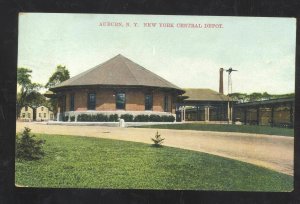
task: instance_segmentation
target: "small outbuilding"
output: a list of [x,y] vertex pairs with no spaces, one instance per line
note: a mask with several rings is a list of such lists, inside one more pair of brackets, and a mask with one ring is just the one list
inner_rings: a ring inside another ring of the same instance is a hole
[[33,108],[30,107],[26,105],[26,106],[23,107],[20,112],[20,120],[23,121],[29,122],[33,121],[33,116],[34,116],[33,112]]
[[186,88],[181,101],[177,103],[177,121],[207,121],[205,122],[214,121],[231,121],[232,105],[231,98],[223,94],[210,89],[200,88]]
[[80,114],[92,114],[99,113],[108,115],[112,114],[151,115],[149,114],[166,115],[175,115],[175,103],[178,96],[183,94],[185,91],[154,73],[137,64],[129,59],[121,55],[117,55],[111,59],[63,82],[50,89],[58,99],[58,119],[62,120],[63,116],[72,116],[76,117]]
[[53,112],[48,109],[48,108],[44,106],[40,106],[36,108],[36,121],[44,121],[53,120],[54,118]]

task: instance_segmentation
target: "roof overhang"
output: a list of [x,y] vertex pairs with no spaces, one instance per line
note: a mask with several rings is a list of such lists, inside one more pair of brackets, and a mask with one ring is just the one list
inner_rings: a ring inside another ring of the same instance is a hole
[[181,89],[179,89],[168,87],[161,87],[149,86],[125,85],[98,85],[94,84],[96,85],[89,85],[71,86],[67,86],[50,88],[49,90],[53,93],[55,93],[67,91],[71,91],[75,89],[136,89],[161,90],[173,92],[177,94],[177,95],[181,95],[185,93],[185,91]]

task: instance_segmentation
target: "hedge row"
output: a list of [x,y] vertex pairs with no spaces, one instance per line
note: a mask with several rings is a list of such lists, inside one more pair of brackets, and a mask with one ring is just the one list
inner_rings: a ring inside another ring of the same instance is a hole
[[116,114],[111,115],[107,116],[109,115],[99,114],[93,115],[85,114],[81,114],[77,116],[77,121],[81,121],[94,122],[117,122],[118,120],[118,115]]
[[167,116],[161,116],[152,114],[152,115],[148,116],[150,115],[138,115],[135,117],[134,118],[134,122],[173,122],[175,121],[175,117],[171,115]]
[[[138,115],[134,117],[133,115],[129,114],[124,114],[119,118],[123,119],[124,119],[125,122],[173,122],[175,121],[175,117],[171,115],[167,116],[162,116],[151,114],[153,115]],[[77,121],[86,122],[117,122],[119,119],[118,115],[117,114],[109,115],[99,114],[93,115],[85,114],[81,114],[77,116]],[[70,116],[70,121],[72,122],[75,121],[75,116]],[[63,121],[68,121],[69,117],[69,116],[64,116],[63,119]]]

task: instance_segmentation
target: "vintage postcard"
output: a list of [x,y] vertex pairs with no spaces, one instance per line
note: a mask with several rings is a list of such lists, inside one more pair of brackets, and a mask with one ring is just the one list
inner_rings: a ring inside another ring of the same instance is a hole
[[294,188],[294,128],[296,23],[294,18],[146,15],[76,14],[50,13],[19,13],[17,89],[15,184],[19,187],[60,188],[129,189],[247,191],[291,192]]

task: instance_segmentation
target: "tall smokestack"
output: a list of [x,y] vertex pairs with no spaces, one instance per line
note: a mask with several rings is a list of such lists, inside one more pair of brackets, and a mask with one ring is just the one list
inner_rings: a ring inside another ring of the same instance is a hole
[[220,76],[219,81],[219,92],[220,94],[224,94],[223,85],[223,73],[224,69],[222,68],[221,67],[219,71],[220,75],[219,73]]

